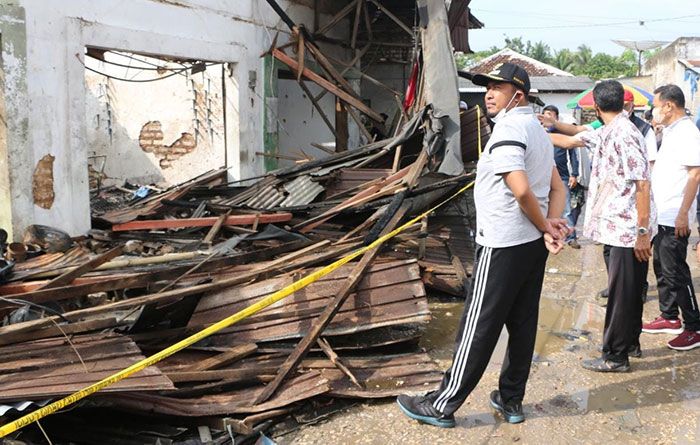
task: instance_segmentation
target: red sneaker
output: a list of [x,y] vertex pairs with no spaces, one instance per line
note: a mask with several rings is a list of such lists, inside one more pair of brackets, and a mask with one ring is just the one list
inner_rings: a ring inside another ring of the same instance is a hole
[[682,333],[672,340],[667,343],[668,347],[675,350],[679,350],[684,351],[689,350],[700,347],[700,333],[694,331],[684,330]]
[[683,333],[683,329],[681,321],[677,319],[673,320],[666,319],[660,316],[656,318],[656,319],[649,323],[644,323],[642,327],[642,331],[646,333],[650,333],[654,334],[659,333],[680,334]]

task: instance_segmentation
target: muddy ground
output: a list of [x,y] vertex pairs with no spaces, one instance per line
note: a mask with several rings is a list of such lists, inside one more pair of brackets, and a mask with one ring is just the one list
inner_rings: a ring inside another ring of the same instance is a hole
[[[422,425],[402,415],[393,400],[356,404],[315,423],[275,438],[281,444],[484,444],[488,443],[565,444],[641,443],[648,444],[700,444],[700,349],[679,353],[668,348],[665,343],[673,336],[642,334],[643,358],[631,360],[632,372],[621,374],[602,374],[589,372],[580,367],[580,360],[598,355],[605,310],[594,297],[605,286],[606,276],[600,245],[583,242],[581,251],[567,248],[558,256],[549,258],[544,285],[535,355],[524,406],[527,421],[518,425],[507,424],[488,406],[488,394],[496,387],[505,348],[506,334],[502,335],[490,364],[480,384],[456,414],[457,428],[448,430]],[[434,315],[421,344],[445,369],[450,365],[453,341],[463,302],[434,299],[431,303]],[[659,314],[655,279],[650,272],[648,300],[644,309],[644,319],[649,320]],[[692,251],[689,260],[697,289],[700,288],[700,267]]]

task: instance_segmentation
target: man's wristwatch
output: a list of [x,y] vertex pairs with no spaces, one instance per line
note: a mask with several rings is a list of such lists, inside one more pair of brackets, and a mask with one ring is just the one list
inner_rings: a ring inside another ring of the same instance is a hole
[[645,227],[638,227],[637,231],[639,235],[645,235],[649,234],[649,229]]

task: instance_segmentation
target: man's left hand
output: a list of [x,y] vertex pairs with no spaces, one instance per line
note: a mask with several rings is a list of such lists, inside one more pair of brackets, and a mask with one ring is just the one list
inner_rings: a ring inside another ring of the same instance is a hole
[[680,211],[675,221],[675,236],[678,238],[687,237],[690,233],[689,222],[687,212]]
[[575,188],[577,184],[577,178],[573,176],[570,176],[568,182],[568,187],[571,189]]

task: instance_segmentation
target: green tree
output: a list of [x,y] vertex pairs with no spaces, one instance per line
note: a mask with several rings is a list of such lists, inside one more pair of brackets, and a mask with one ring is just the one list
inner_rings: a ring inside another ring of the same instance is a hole
[[585,68],[592,59],[593,55],[591,48],[584,44],[583,44],[578,47],[576,54],[575,63],[575,67],[577,70],[581,70]]
[[567,49],[563,49],[558,51],[555,51],[551,63],[554,66],[562,70],[569,72],[573,71],[576,65],[576,56],[571,50]]
[[549,46],[544,43],[540,41],[536,42],[534,45],[530,45],[529,40],[527,43],[527,51],[525,55],[529,57],[533,58],[541,62],[550,63],[552,59],[551,51]]

